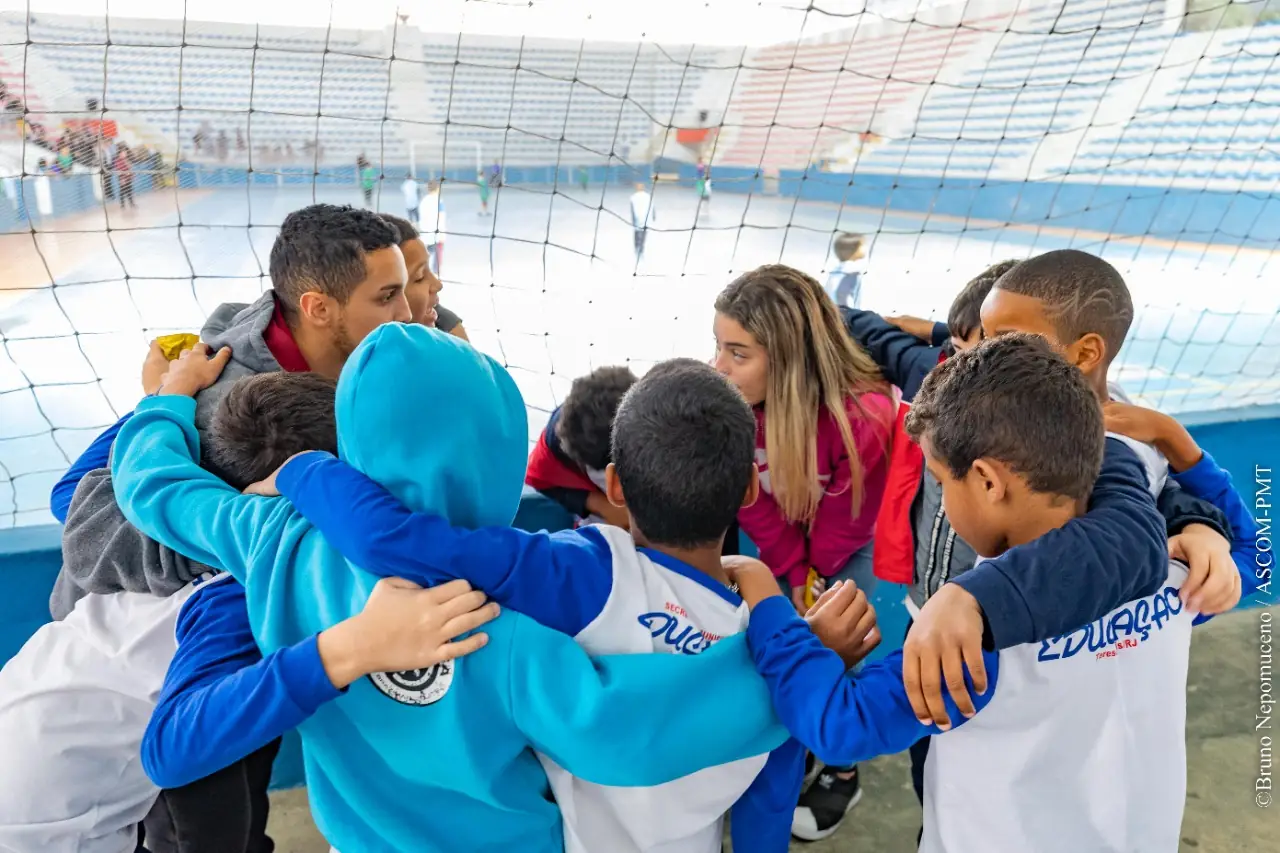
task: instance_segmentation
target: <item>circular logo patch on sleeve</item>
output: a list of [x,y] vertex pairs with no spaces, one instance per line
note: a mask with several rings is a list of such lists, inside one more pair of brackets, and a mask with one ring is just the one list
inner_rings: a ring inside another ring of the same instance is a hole
[[402,704],[414,706],[425,706],[435,703],[445,696],[451,686],[457,661],[445,661],[429,668],[389,673],[385,672],[372,674],[368,676],[373,685],[383,694]]

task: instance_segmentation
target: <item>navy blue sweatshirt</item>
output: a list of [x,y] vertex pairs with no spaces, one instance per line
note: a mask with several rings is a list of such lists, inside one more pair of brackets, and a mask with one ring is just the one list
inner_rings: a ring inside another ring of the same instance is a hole
[[950,337],[945,323],[936,323],[931,342],[927,343],[891,324],[874,312],[841,307],[840,311],[850,334],[868,353],[880,368],[886,379],[899,388],[905,401],[910,402],[917,393],[924,378],[939,362],[946,351],[945,346]]

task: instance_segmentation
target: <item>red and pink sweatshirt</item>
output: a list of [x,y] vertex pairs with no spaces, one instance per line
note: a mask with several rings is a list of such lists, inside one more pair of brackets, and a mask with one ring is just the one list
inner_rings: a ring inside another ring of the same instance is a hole
[[871,541],[886,482],[888,451],[895,410],[894,401],[886,394],[873,392],[847,398],[846,407],[863,473],[862,500],[857,516],[852,513],[853,497],[848,455],[836,421],[824,407],[817,424],[817,471],[825,490],[811,526],[789,522],[772,495],[766,454],[764,405],[754,407],[757,426],[756,461],[760,471],[761,491],[756,503],[738,512],[739,524],[759,549],[761,560],[771,567],[776,577],[785,577],[793,587],[805,584],[810,565],[826,578],[836,573],[853,554]]

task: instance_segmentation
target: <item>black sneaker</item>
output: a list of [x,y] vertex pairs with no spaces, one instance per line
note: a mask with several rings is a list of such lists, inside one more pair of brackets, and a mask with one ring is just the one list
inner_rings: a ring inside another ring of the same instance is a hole
[[859,776],[855,767],[852,778],[842,780],[832,768],[824,768],[813,783],[801,796],[793,814],[792,835],[801,840],[814,841],[826,838],[837,830],[848,812],[859,802],[862,795]]

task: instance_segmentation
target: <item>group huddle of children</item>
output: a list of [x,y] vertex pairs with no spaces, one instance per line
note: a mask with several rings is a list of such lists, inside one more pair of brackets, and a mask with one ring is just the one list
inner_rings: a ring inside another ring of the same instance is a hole
[[[1100,258],[1065,250],[995,266],[966,285],[940,329],[838,307],[815,279],[783,265],[744,273],[717,296],[713,364],[674,358],[637,377],[624,368],[603,368],[577,382],[529,455],[526,409],[512,378],[445,317],[421,241],[408,223],[360,210],[316,204],[288,216],[271,254],[273,289],[253,304],[220,307],[194,346],[172,362],[153,346],[138,407],[96,440],[53,492],[54,512],[65,518],[64,565],[50,605],[54,616],[0,672],[0,851],[267,851],[265,787],[281,734],[300,731],[313,817],[336,851],[719,851],[728,814],[734,851],[776,851],[833,833],[860,795],[857,762],[910,748],[924,810],[921,851],[1175,851],[1185,795],[1185,686],[1191,625],[1233,606],[1257,585],[1254,521],[1227,476],[1173,419],[1125,404],[1106,374],[1134,315],[1124,280]],[[862,665],[880,638],[867,597],[878,579],[909,584],[912,622],[903,650]],[[526,481],[585,522],[571,531],[530,533],[510,527]],[[738,527],[759,547],[759,561],[732,555]],[[807,774],[809,751],[826,766]]]

